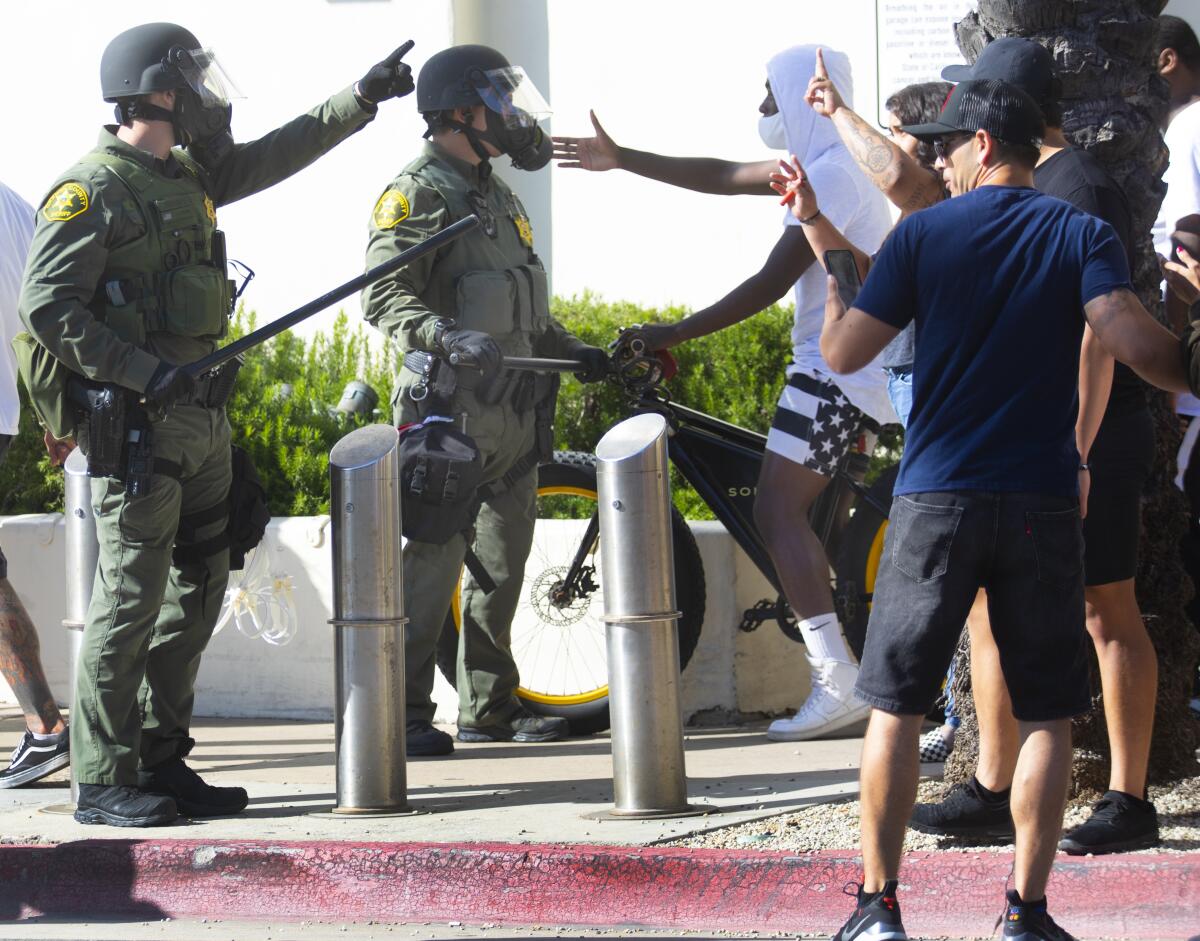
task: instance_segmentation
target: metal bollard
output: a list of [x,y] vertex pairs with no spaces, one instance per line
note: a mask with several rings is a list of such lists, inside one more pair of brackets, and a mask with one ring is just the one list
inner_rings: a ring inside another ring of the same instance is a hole
[[389,425],[372,425],[355,430],[341,439],[330,452],[333,579],[336,670],[336,799],[335,814],[397,814],[413,812],[407,804],[405,752],[404,633],[401,539],[401,492],[397,429]]
[[619,817],[670,817],[704,812],[688,805],[682,729],[679,658],[670,511],[666,420],[659,414],[644,414],[628,419],[610,430],[596,447],[601,550],[607,643],[615,805],[609,815]]
[[[68,633],[68,671],[70,679],[66,699],[69,704],[74,704],[75,677],[81,649],[85,624],[92,594],[99,552],[95,515],[93,511],[87,459],[79,448],[74,448],[64,463],[65,512],[66,591],[67,616],[61,623]],[[72,764],[70,792],[72,804],[77,801],[78,787]]]

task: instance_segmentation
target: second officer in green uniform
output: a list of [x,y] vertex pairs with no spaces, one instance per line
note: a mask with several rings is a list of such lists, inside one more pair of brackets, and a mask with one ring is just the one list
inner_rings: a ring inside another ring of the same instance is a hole
[[[100,61],[103,97],[117,104],[119,125],[103,129],[98,145],[55,183],[40,209],[18,309],[29,332],[75,379],[72,389],[109,384],[129,405],[129,425],[113,439],[96,423],[109,407],[96,397],[89,416],[74,422],[69,410],[33,401],[55,437],[74,435],[88,456],[100,549],[99,565],[78,665],[71,727],[73,764],[79,785],[77,821],[124,826],[159,826],[177,817],[237,813],[248,801],[244,789],[209,787],[186,764],[196,671],[222,605],[229,569],[226,529],[231,470],[230,429],[223,405],[229,389],[194,380],[181,367],[213,351],[226,332],[232,299],[215,209],[263,189],[304,168],[373,119],[378,101],[409,93],[414,86],[400,48],[355,85],[259,140],[235,145],[230,132],[229,84],[212,54],[189,31],[169,23],[152,23],[130,29],[112,40]],[[126,459],[148,440],[150,453],[139,463]],[[120,455],[112,467],[102,455]]]
[[[364,316],[407,354],[392,399],[398,426],[444,416],[474,439],[483,458],[483,503],[475,523],[472,548],[495,587],[486,592],[470,574],[464,577],[457,673],[459,698],[458,737],[461,741],[549,741],[566,736],[566,720],[529,715],[517,701],[518,672],[510,647],[510,634],[536,518],[536,466],[552,449],[553,386],[524,373],[502,371],[503,356],[539,356],[582,360],[584,382],[603,378],[609,361],[605,352],[574,337],[550,316],[547,275],[534,250],[530,219],[515,193],[494,173],[490,160],[506,153],[518,169],[534,172],[548,164],[552,143],[537,124],[550,110],[528,76],[493,48],[466,44],[438,52],[420,69],[416,102],[427,124],[429,143],[379,197],[371,217],[367,265],[374,266],[467,216],[478,215],[482,225],[437,255],[420,260],[363,291]],[[406,629],[407,754],[444,755],[454,750],[450,736],[432,726],[435,650],[462,568],[469,534],[458,534],[442,545],[409,539],[404,550],[404,590],[409,622]],[[442,370],[455,373],[449,384]]]

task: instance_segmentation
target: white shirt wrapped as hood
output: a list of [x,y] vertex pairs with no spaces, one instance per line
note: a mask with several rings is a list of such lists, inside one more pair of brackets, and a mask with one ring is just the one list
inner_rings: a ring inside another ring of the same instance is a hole
[[[789,152],[798,156],[817,195],[822,213],[859,249],[873,255],[893,225],[884,195],[865,177],[841,141],[831,120],[817,114],[803,99],[816,65],[816,45],[799,45],[778,53],[767,65],[769,83],[783,119]],[[793,362],[787,373],[802,372],[822,378],[832,378],[853,405],[880,422],[898,421],[887,397],[885,375],[876,361],[853,375],[835,376],[819,354],[819,337],[823,322],[826,291],[825,271],[815,261],[795,284],[795,319],[792,332]],[[852,106],[853,92],[850,63],[846,54],[821,46],[827,71],[848,106]],[[799,225],[789,209],[785,209],[784,225]]]

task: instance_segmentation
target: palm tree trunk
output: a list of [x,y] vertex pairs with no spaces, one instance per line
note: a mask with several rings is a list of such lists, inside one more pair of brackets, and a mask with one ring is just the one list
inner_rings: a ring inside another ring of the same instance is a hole
[[[1095,154],[1127,195],[1137,240],[1133,278],[1137,294],[1148,309],[1163,321],[1159,270],[1149,233],[1165,192],[1161,177],[1168,158],[1159,131],[1167,106],[1166,86],[1154,68],[1156,21],[1166,0],[980,0],[979,10],[955,25],[959,47],[970,62],[993,37],[1020,36],[1037,40],[1051,52],[1063,84],[1064,131],[1071,140]],[[1200,640],[1184,611],[1193,589],[1180,559],[1179,546],[1187,525],[1188,508],[1185,498],[1173,485],[1180,430],[1168,396],[1155,389],[1150,396],[1157,437],[1156,463],[1144,497],[1137,580],[1137,597],[1160,662],[1157,707],[1149,770],[1150,782],[1172,781],[1196,773],[1197,732],[1187,706]],[[1096,664],[1093,657],[1094,710],[1075,721],[1074,793],[1107,789],[1109,750]],[[955,697],[964,719],[946,773],[947,783],[969,779],[975,769],[978,729],[970,690],[969,645],[962,643],[956,658]]]

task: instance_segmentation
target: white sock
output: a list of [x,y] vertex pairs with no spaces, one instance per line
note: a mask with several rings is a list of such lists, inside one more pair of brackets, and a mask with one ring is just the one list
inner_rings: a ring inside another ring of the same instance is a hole
[[38,733],[31,730],[29,731],[35,741],[40,742],[56,742],[59,740],[61,733]]
[[833,660],[851,664],[855,662],[843,635],[835,613],[831,612],[804,619],[799,619],[798,622],[809,656],[813,658]]

